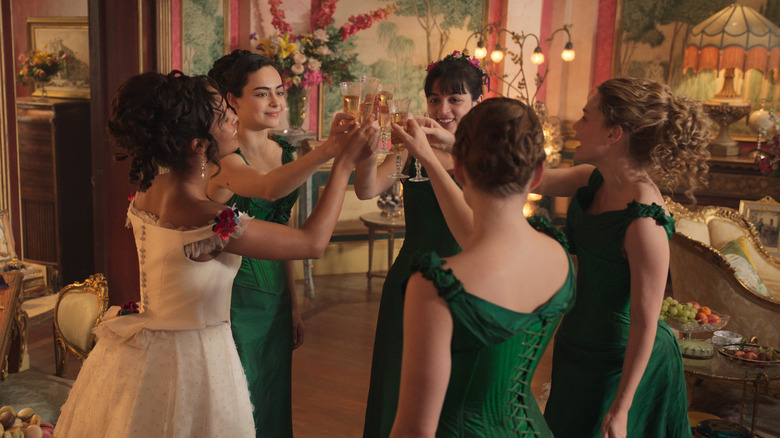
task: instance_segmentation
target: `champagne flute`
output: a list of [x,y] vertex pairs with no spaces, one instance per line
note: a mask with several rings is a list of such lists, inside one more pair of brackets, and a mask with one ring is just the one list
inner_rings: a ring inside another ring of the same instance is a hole
[[[415,169],[416,173],[414,177],[410,178],[409,181],[416,182],[422,182],[430,180],[428,177],[422,176],[421,171],[422,166],[420,161],[415,157],[414,162]],[[427,112],[422,114],[416,114],[415,116],[427,117]]]
[[357,118],[359,109],[361,90],[360,82],[341,82],[340,84],[342,95],[342,103],[343,107],[342,112],[355,116]]
[[[409,99],[393,99],[388,101],[388,107],[391,119],[391,123],[395,123],[405,127],[406,120],[408,116],[408,112],[410,101]],[[395,154],[396,170],[394,174],[388,175],[388,177],[397,179],[408,178],[408,175],[402,173],[402,152],[405,148],[403,141],[391,132],[391,138],[392,150]]]
[[358,116],[358,123],[362,125],[368,121],[373,111],[375,97],[377,93],[380,83],[380,79],[373,77],[361,76],[361,93]]
[[380,83],[378,88],[376,100],[377,111],[380,127],[380,137],[377,149],[377,153],[384,154],[390,154],[390,148],[388,144],[390,138],[391,128],[389,109],[386,103],[393,98],[395,84],[391,83]]

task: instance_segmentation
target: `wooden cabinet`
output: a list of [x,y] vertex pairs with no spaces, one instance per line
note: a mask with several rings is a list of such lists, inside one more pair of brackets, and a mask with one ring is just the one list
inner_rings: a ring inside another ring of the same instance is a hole
[[55,272],[53,286],[57,288],[64,284],[81,281],[94,272],[93,220],[91,170],[90,125],[90,102],[85,100],[49,99],[43,102],[29,98],[19,100],[17,107],[22,248],[23,259],[51,266]]

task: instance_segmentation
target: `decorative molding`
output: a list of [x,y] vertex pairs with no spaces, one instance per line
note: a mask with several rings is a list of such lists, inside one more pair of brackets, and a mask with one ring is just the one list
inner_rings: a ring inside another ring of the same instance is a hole
[[173,69],[172,64],[172,9],[171,0],[156,0],[157,33],[157,72],[164,73],[168,73]]

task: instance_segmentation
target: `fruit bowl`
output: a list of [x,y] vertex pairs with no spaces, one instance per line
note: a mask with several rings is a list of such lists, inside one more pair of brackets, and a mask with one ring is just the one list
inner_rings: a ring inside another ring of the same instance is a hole
[[[761,346],[756,344],[746,344],[743,346],[740,344],[728,344],[717,349],[718,353],[729,363],[740,366],[752,368],[767,368],[780,366],[780,352],[772,347]],[[753,352],[758,353],[763,352],[771,357],[771,360],[761,360],[736,356],[738,351]]]
[[713,312],[711,313],[719,318],[719,322],[700,324],[696,321],[685,323],[679,321],[671,318],[665,321],[670,327],[681,332],[688,333],[694,333],[713,332],[721,329],[727,324],[730,318],[729,315]]

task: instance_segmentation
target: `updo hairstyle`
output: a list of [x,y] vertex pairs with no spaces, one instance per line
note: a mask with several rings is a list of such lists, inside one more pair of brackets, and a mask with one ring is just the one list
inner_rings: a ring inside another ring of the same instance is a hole
[[478,68],[473,66],[469,61],[467,56],[463,56],[459,58],[455,58],[449,56],[438,62],[427,74],[424,83],[424,90],[426,97],[430,97],[433,92],[434,83],[438,80],[439,92],[443,94],[470,94],[473,100],[477,100],[483,93],[483,72]]
[[600,108],[607,126],[619,125],[627,135],[628,152],[638,165],[646,166],[672,190],[682,182],[686,187],[686,194],[692,198],[692,192],[700,185],[706,185],[706,176],[709,169],[707,162],[710,156],[708,146],[711,136],[709,119],[704,112],[700,102],[683,96],[675,96],[668,86],[651,80],[631,78],[614,78],[606,81],[596,88],[601,96]]
[[193,170],[188,158],[188,148],[193,139],[204,139],[207,144],[205,156],[209,161],[218,162],[218,145],[209,131],[217,116],[221,116],[215,98],[215,93],[206,87],[216,87],[206,76],[189,77],[176,70],[167,75],[149,72],[132,77],[120,86],[112,103],[112,112],[107,129],[118,146],[126,151],[131,160],[129,174],[131,183],[138,183],[141,192],[149,188],[160,167],[168,168],[173,172],[187,172]]
[[453,154],[460,162],[470,180],[477,187],[494,195],[503,197],[524,191],[535,168],[545,161],[544,136],[540,120],[532,109],[518,100],[507,98],[493,98],[485,100],[473,108],[462,118],[456,130]]
[[222,57],[215,61],[212,68],[208,74],[219,86],[220,91],[226,96],[228,92],[239,98],[243,95],[243,89],[246,85],[248,81],[248,75],[265,67],[270,66],[278,71],[277,67],[269,58],[246,50],[237,49],[229,54]]

